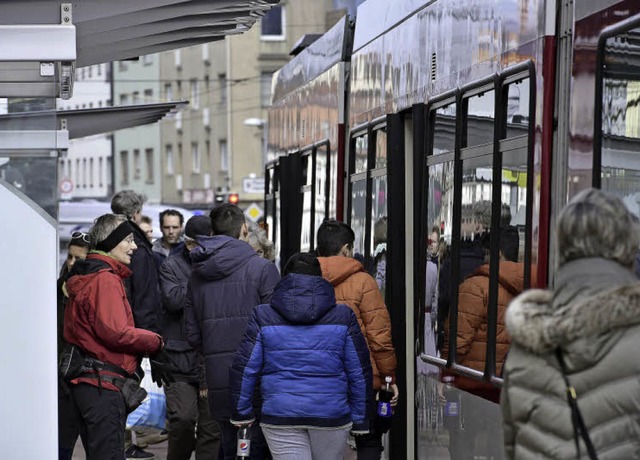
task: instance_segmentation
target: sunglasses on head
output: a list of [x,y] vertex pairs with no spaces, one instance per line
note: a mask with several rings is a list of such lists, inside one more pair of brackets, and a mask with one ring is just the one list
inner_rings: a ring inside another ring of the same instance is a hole
[[71,233],[71,238],[74,239],[81,239],[88,244],[90,243],[90,241],[87,233],[86,233],[79,231],[75,231]]

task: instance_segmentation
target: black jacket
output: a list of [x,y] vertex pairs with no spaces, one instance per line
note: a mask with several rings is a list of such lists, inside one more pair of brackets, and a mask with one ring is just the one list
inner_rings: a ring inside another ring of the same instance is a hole
[[176,380],[198,383],[202,361],[201,355],[187,342],[184,327],[184,309],[187,297],[187,287],[192,270],[188,250],[182,244],[182,250],[176,254],[170,255],[160,266],[159,275],[162,303],[163,308],[162,335],[165,342],[165,349],[177,365],[177,370],[174,374]]
[[134,252],[129,267],[133,274],[125,280],[125,286],[129,302],[131,306],[136,327],[160,333],[159,320],[159,314],[161,307],[161,302],[158,278],[158,272],[151,245],[143,231],[133,221],[129,221],[134,230],[133,234],[137,248]]

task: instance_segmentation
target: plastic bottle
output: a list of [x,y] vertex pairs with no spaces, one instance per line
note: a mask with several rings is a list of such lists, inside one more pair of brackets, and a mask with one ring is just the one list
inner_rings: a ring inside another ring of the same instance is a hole
[[238,429],[237,442],[237,449],[236,456],[241,459],[244,458],[249,458],[250,454],[251,443],[249,426],[245,425]]
[[386,383],[384,388],[379,392],[379,399],[377,411],[378,416],[387,418],[388,417],[392,417],[393,413],[390,401],[394,394],[391,388],[392,377],[388,376],[384,378]]
[[459,414],[459,408],[460,410],[459,402],[457,398],[450,398],[450,394],[449,389],[451,391],[454,380],[454,376],[445,376],[441,379],[445,385],[445,396],[447,396],[447,401],[445,404],[444,415],[448,417],[457,417]]

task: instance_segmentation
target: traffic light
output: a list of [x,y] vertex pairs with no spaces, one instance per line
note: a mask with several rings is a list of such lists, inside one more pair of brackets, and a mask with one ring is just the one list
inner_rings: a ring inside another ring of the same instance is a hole
[[228,202],[231,204],[237,205],[239,201],[239,197],[238,193],[229,193],[228,196]]

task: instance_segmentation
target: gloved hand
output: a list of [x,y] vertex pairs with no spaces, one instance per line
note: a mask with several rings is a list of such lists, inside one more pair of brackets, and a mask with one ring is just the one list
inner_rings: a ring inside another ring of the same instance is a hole
[[164,349],[163,349],[152,358],[150,358],[151,370],[151,379],[161,388],[163,384],[167,384],[175,382],[173,374],[176,370],[176,366],[174,362]]

